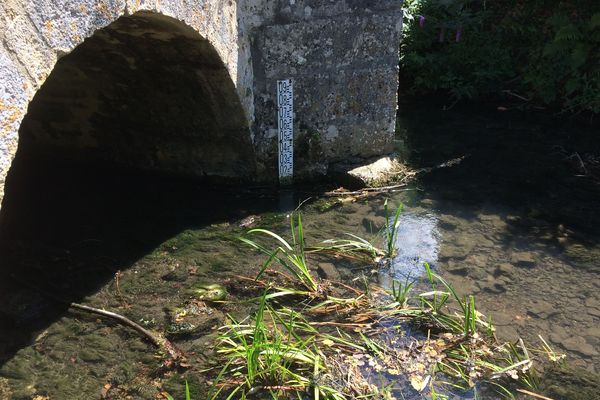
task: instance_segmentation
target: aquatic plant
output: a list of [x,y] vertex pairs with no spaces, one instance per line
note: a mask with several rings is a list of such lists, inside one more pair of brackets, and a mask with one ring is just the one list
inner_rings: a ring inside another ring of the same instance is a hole
[[351,258],[361,259],[370,262],[393,258],[397,252],[397,236],[398,228],[400,223],[399,219],[404,205],[399,206],[393,214],[388,205],[387,198],[384,203],[384,215],[386,222],[380,232],[384,239],[384,248],[379,248],[370,241],[350,233],[344,233],[351,239],[329,239],[322,242],[320,246],[311,247],[306,250],[310,252],[327,252],[345,256]]
[[[454,288],[438,274],[433,273],[429,264],[425,261],[426,276],[433,290],[430,292],[420,294],[422,305],[431,309],[433,318],[447,329],[455,331],[460,331],[466,335],[470,335],[476,333],[476,322],[483,324],[486,328],[491,325],[479,319],[479,315],[475,308],[475,301],[472,295],[463,298],[459,297]],[[451,295],[460,307],[462,314],[460,319],[442,312],[442,308],[446,303]],[[441,291],[437,290],[437,283],[441,283],[447,291]]]
[[[257,301],[258,307],[253,317],[238,321],[234,318],[221,328],[216,351],[223,357],[218,375],[213,381],[211,398],[245,398],[258,392],[267,393],[272,398],[304,398],[309,391],[315,399],[381,398],[382,393],[397,396],[404,388],[387,384],[382,374],[404,376],[415,391],[429,390],[430,398],[445,399],[444,387],[474,389],[479,382],[486,384],[505,396],[512,396],[511,387],[516,380],[531,390],[537,383],[533,357],[522,341],[515,344],[497,342],[491,321],[477,311],[474,296],[459,296],[455,289],[425,262],[424,267],[430,290],[412,295],[416,281],[393,281],[391,290],[384,290],[363,279],[358,287],[324,281],[317,282],[310,274],[306,260],[306,251],[323,251],[323,248],[306,249],[301,217],[291,221],[292,243],[287,242],[275,233],[261,229],[248,231],[275,239],[277,246],[273,251],[245,237],[241,240],[269,256],[257,277],[263,276],[271,262],[278,261],[291,275],[270,271],[278,279],[277,284],[247,277],[264,290],[262,296],[248,301]],[[385,203],[388,231],[394,244],[401,206],[392,215]],[[409,337],[409,343],[398,345],[408,323],[422,330],[426,337]],[[351,253],[357,248],[349,243],[331,240],[329,250],[337,246]],[[560,359],[545,342],[542,352],[551,360]],[[317,289],[322,291],[321,301],[316,304],[314,293]],[[356,241],[369,250],[367,242],[356,237]],[[293,289],[299,283],[309,291]],[[379,375],[381,384],[373,382]]]
[[409,297],[409,293],[413,286],[415,282],[414,280],[410,281],[410,277],[407,277],[404,283],[397,280],[392,280],[392,287],[390,291],[388,291],[392,296],[395,302],[390,305],[392,307],[403,308],[407,306],[407,302]]
[[235,394],[243,398],[261,391],[269,393],[273,399],[281,398],[284,394],[289,395],[305,393],[307,389],[312,388],[313,398],[320,399],[343,400],[344,396],[332,387],[318,383],[318,376],[326,367],[316,346],[315,338],[317,333],[298,312],[284,308],[276,310],[268,304],[268,298],[266,290],[262,297],[252,322],[245,320],[239,322],[230,317],[231,323],[222,328],[224,332],[218,339],[217,352],[226,356],[227,361],[220,373],[215,385],[218,389],[211,395],[211,399],[216,398],[223,389],[227,388],[230,397]]
[[[185,400],[191,400],[190,390],[188,384],[187,379],[185,382]],[[176,400],[170,394],[166,393],[163,394],[166,396],[167,400]]]
[[403,208],[402,203],[396,210],[394,214],[390,213],[388,202],[387,198],[384,203],[384,216],[386,220],[386,224],[383,228],[383,232],[385,240],[385,255],[387,258],[391,258],[395,256],[397,252],[397,245],[396,241],[399,224],[399,218]]
[[385,256],[385,252],[375,246],[367,240],[351,233],[345,233],[353,239],[329,239],[322,241],[320,246],[311,247],[306,250],[309,252],[325,252],[332,253],[336,255],[342,255],[351,258],[361,259],[369,262]]
[[312,274],[309,269],[306,258],[304,235],[301,216],[298,212],[296,222],[293,215],[290,218],[290,227],[292,242],[290,243],[275,233],[265,229],[258,228],[247,231],[246,235],[262,234],[275,240],[277,245],[274,249],[270,249],[256,241],[252,240],[245,236],[240,238],[241,241],[260,251],[268,256],[268,257],[255,279],[259,279],[272,263],[276,261],[290,273],[305,287],[312,292],[317,292],[319,287],[317,279]]

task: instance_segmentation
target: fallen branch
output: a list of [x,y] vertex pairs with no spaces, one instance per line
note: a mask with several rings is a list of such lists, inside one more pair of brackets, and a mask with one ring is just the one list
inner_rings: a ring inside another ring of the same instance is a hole
[[122,315],[112,312],[77,303],[70,303],[69,306],[76,309],[85,311],[113,319],[117,321],[121,324],[130,327],[149,340],[154,345],[158,348],[166,352],[173,361],[181,361],[185,359],[183,353],[173,344],[161,335],[149,331],[133,321]]
[[534,393],[524,389],[516,389],[517,391],[518,392],[529,395],[530,396],[543,400],[554,400],[550,398],[545,396]]
[[333,191],[325,192],[323,195],[327,197],[344,196],[354,195],[369,194],[387,192],[395,190],[406,187],[406,183],[400,184],[387,186],[375,187],[369,187],[365,188],[355,191]]
[[166,353],[171,358],[170,362],[164,364],[170,367],[173,361],[178,365],[185,361],[185,355],[177,347],[168,340],[159,334],[151,332],[122,315],[112,312],[73,302],[69,302],[47,291],[45,291],[21,279],[14,275],[10,275],[12,279],[36,292],[53,300],[59,303],[65,304],[72,308],[92,313],[113,319],[124,325],[133,329],[149,340],[155,346]]
[[528,102],[532,100],[523,96],[513,92],[509,90],[503,90],[502,92],[514,97],[515,97],[523,101]]

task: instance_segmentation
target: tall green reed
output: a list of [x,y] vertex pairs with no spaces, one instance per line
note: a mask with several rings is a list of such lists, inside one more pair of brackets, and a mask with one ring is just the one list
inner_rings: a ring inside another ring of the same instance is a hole
[[290,242],[273,232],[268,230],[259,228],[250,230],[246,233],[247,236],[259,234],[275,240],[276,247],[274,249],[268,248],[262,244],[245,236],[241,237],[240,240],[268,256],[268,257],[255,279],[259,279],[268,268],[276,261],[295,278],[307,289],[313,292],[317,291],[319,287],[317,279],[313,276],[309,268],[306,257],[306,247],[301,215],[298,213],[296,220],[293,215],[290,218],[290,228],[292,241]]

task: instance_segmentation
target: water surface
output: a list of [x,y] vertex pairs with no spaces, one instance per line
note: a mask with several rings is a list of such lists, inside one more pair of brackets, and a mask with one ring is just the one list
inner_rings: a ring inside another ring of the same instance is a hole
[[[10,178],[0,229],[2,240],[0,296],[0,398],[30,399],[35,395],[48,395],[52,399],[92,399],[108,393],[114,398],[151,399],[158,393],[157,362],[153,348],[128,329],[104,320],[68,310],[64,302],[81,301],[116,311],[152,328],[167,328],[170,308],[181,304],[184,289],[195,282],[216,282],[239,289],[235,276],[253,276],[264,260],[242,246],[236,238],[245,231],[239,222],[252,215],[258,225],[287,233],[290,211],[303,200],[319,193],[315,188],[286,191],[208,187],[192,181],[20,159]],[[492,316],[501,339],[522,338],[537,345],[540,333],[558,350],[567,353],[572,375],[560,375],[545,386],[546,393],[557,398],[571,398],[559,391],[569,386],[596,388],[600,366],[600,249],[599,245],[600,189],[593,176],[584,176],[570,156],[576,152],[584,159],[599,154],[595,126],[570,120],[517,112],[500,113],[493,108],[471,107],[444,112],[436,103],[403,105],[400,112],[398,147],[414,169],[426,169],[460,157],[462,162],[420,173],[408,190],[390,195],[390,205],[405,204],[397,236],[398,254],[390,270],[379,272],[338,263],[327,270],[330,278],[349,281],[364,273],[372,273],[382,286],[390,286],[390,279],[419,276],[425,260],[463,294],[475,294],[481,311]],[[312,243],[350,233],[380,241],[375,232],[385,223],[382,197],[346,203],[322,213],[310,200],[303,206],[305,230]],[[248,307],[209,307],[198,322],[200,330],[177,343],[199,363],[207,363],[215,330],[229,313],[241,316],[251,311]],[[162,388],[181,394],[182,380],[174,375]]]

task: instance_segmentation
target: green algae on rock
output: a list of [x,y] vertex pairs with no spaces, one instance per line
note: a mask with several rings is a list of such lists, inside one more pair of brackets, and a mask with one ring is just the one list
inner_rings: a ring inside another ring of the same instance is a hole
[[186,294],[196,299],[204,301],[220,301],[225,299],[227,295],[227,291],[222,285],[213,283],[214,284],[197,283],[190,288],[186,290]]

